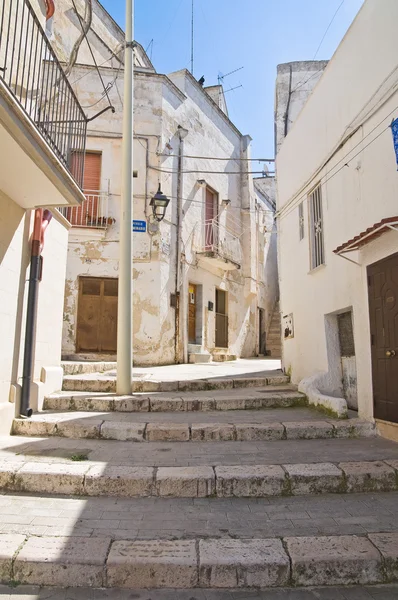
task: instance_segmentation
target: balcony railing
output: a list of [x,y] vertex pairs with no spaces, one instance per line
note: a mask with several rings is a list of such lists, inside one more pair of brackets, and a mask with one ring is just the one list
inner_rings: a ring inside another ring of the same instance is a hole
[[204,222],[204,227],[201,246],[199,252],[208,256],[212,256],[234,264],[239,268],[242,263],[242,249],[240,239],[226,227],[218,222],[218,218]]
[[86,199],[80,206],[68,207],[63,207],[59,208],[60,211],[67,220],[75,227],[101,229],[107,229],[110,222],[109,219],[108,206],[109,196],[108,192],[94,191],[84,191]]
[[70,172],[78,184],[82,188],[87,122],[86,117],[73,90],[31,5],[28,0],[0,0],[0,78],[28,117],[35,125],[59,160]]

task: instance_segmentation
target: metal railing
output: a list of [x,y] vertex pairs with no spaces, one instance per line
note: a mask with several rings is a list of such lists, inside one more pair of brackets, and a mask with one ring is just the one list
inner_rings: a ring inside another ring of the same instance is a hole
[[106,229],[109,224],[109,214],[108,210],[109,194],[108,192],[96,191],[88,191],[84,191],[86,199],[80,206],[68,207],[60,207],[59,210],[68,221],[75,227],[102,229]]
[[215,219],[204,222],[204,237],[202,247],[200,251],[206,253],[211,252],[216,254],[221,258],[232,262],[238,265],[242,265],[242,249],[240,239],[223,225],[219,224],[218,219]]
[[83,183],[84,159],[87,123],[87,119],[37,16],[28,0],[0,0],[0,79],[6,86],[25,113],[37,128],[59,160],[68,170],[81,188]]

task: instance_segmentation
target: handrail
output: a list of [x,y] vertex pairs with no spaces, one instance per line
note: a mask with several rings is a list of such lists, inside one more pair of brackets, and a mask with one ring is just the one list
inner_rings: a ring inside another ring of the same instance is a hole
[[203,232],[203,237],[201,245],[201,252],[206,254],[210,252],[216,254],[221,258],[225,260],[230,261],[238,265],[242,265],[242,248],[240,239],[225,226],[219,223],[218,217],[214,219],[205,221]]
[[64,167],[69,171],[79,185],[83,186],[84,161],[87,127],[87,118],[73,90],[34,10],[28,0],[3,0],[0,4],[0,79],[6,86],[25,113],[38,130]]

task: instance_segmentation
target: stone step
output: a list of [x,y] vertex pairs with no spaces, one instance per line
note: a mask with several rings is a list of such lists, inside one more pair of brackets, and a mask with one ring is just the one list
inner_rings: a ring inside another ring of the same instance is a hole
[[198,352],[200,353],[190,353],[189,356],[189,363],[194,364],[206,364],[211,362],[212,358],[211,354],[206,354],[202,352]]
[[[256,413],[252,423],[242,422],[241,411],[237,413],[222,413],[229,421],[218,422],[218,413],[208,413],[211,419],[204,423],[197,420],[193,421],[185,418],[185,422],[172,421],[174,413],[167,413],[164,422],[150,418],[158,413],[147,413],[146,422],[137,418],[137,413],[131,413],[124,417],[113,418],[116,413],[94,415],[85,412],[65,413],[44,412],[27,419],[15,419],[12,431],[14,435],[29,436],[55,436],[76,439],[102,439],[137,442],[166,442],[255,441],[262,441],[341,438],[372,437],[376,435],[375,425],[370,422],[354,419],[339,421],[305,420],[281,422],[276,421],[270,422],[267,418],[267,411],[260,411]],[[199,413],[190,413],[200,417]],[[301,414],[296,415],[299,420]]]
[[113,541],[110,537],[97,538],[77,537],[27,537],[16,534],[0,534],[0,583],[16,582],[20,585],[39,585],[43,586],[120,588],[132,590],[175,589],[268,589],[272,588],[378,584],[395,582],[398,577],[398,535],[394,533],[377,533],[366,536],[316,536],[302,538],[286,537],[279,539],[219,539],[163,540],[153,539],[136,541],[122,540]]
[[61,366],[63,367],[64,375],[74,375],[94,373],[101,373],[109,371],[117,368],[117,362],[104,362],[96,361],[98,362],[80,361],[62,361]]
[[[270,385],[285,385],[289,383],[289,378],[279,371],[272,374],[271,372],[268,376],[242,377],[234,377],[201,379],[178,381],[156,381],[132,380],[132,393],[153,392],[188,391],[194,391],[217,390]],[[77,375],[65,376],[63,380],[63,390],[68,391],[105,392],[111,393],[116,391],[116,375],[106,375],[99,373],[93,373],[85,375]]]
[[[45,410],[77,411],[118,412],[180,412],[247,410],[253,410],[265,408],[301,406],[307,405],[306,396],[289,387],[285,388],[273,386],[267,386],[262,388],[253,388],[226,390],[222,391],[216,389],[213,393],[199,392],[195,393],[173,394],[160,393],[156,394],[139,394],[128,396],[119,396],[103,393],[56,393],[45,398],[44,405]],[[242,382],[246,380],[236,380]]]
[[188,498],[257,498],[299,496],[323,494],[334,494],[372,492],[378,491],[391,492],[398,490],[398,460],[357,462],[290,464],[266,464],[215,466],[206,465],[184,466],[138,466],[85,462],[54,462],[13,460],[0,462],[0,487],[3,492],[41,493],[86,496],[149,497]]

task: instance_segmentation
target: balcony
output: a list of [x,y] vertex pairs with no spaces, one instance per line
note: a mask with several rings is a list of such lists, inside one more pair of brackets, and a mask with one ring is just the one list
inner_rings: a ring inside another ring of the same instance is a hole
[[70,222],[73,227],[105,230],[114,221],[109,216],[108,208],[109,196],[109,192],[93,191],[88,191],[84,191],[85,199],[80,206],[70,207],[60,207],[59,209],[65,218]]
[[34,206],[76,204],[84,199],[80,190],[83,180],[84,160],[87,120],[82,108],[55,54],[37,15],[28,0],[0,0],[0,137],[2,161],[0,167],[0,188],[24,208],[30,208]]
[[200,245],[197,253],[199,260],[212,266],[226,271],[240,269],[242,262],[242,249],[240,239],[226,227],[220,224],[217,218],[204,223],[201,227]]

